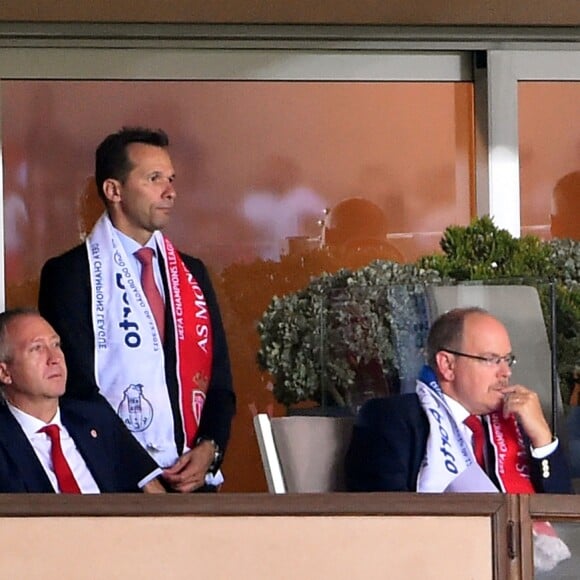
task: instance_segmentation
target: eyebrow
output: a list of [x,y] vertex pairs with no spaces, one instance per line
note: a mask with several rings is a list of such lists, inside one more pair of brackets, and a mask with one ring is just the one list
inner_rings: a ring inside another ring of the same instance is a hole
[[[40,336],[38,336],[31,339],[30,342],[31,343],[37,342],[41,342],[46,340],[46,337]],[[49,341],[54,340],[60,340],[60,335],[59,335],[55,333],[55,334],[49,336],[48,339]]]
[[[158,174],[163,175],[164,175],[164,171],[162,170],[157,169],[153,169],[145,174],[150,175]],[[175,171],[171,173],[170,176],[175,176]]]

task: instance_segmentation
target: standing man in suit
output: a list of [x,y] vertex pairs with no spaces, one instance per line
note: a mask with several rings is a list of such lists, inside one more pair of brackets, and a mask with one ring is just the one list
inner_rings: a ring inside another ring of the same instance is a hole
[[346,460],[347,484],[352,491],[486,492],[499,491],[514,493],[571,493],[571,482],[562,450],[544,417],[537,394],[522,385],[510,385],[511,368],[515,361],[508,333],[503,324],[484,310],[473,307],[453,310],[439,317],[432,326],[427,341],[428,366],[424,367],[415,393],[370,401],[362,407],[356,422]]
[[65,400],[59,406],[59,399],[65,390],[67,370],[59,339],[53,328],[36,312],[31,310],[12,310],[0,314],[0,382],[3,400],[0,406],[0,492],[68,493],[135,492],[141,489],[147,492],[163,492],[165,488],[155,479],[162,471],[130,435],[115,414],[105,402],[89,402]]
[[83,244],[47,262],[43,267],[40,284],[39,309],[60,335],[70,370],[66,396],[89,399],[99,393],[105,397],[134,436],[164,470],[164,478],[173,490],[183,492],[195,490],[212,491],[223,481],[219,468],[229,437],[235,402],[227,345],[218,305],[206,268],[200,260],[178,252],[161,230],[167,225],[176,200],[175,173],[168,151],[168,138],[164,132],[138,128],[125,128],[105,138],[97,149],[95,176],[98,191],[106,209]]

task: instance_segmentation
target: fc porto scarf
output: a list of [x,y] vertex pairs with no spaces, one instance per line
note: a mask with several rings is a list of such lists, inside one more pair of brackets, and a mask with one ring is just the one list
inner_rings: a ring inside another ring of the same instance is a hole
[[[499,491],[475,460],[471,446],[465,439],[446,402],[435,374],[430,367],[426,366],[422,369],[416,390],[421,405],[429,420],[430,431],[424,460],[418,477],[417,492],[499,492],[518,494],[535,494],[530,478],[529,459],[521,431],[513,414],[505,418],[501,410],[482,417],[486,424],[493,450],[493,458],[489,458],[500,486]],[[534,562],[536,569],[543,571],[551,570],[561,561],[571,556],[569,548],[557,535],[550,522],[538,522],[533,523],[534,545]]]
[[179,404],[186,448],[177,450],[174,437],[174,422],[165,375],[165,361],[163,349],[154,319],[140,284],[140,279],[107,215],[103,214],[86,241],[89,259],[92,297],[92,321],[95,340],[95,375],[101,392],[117,412],[127,427],[162,468],[171,466],[183,452],[193,447],[211,374],[212,356],[212,336],[210,315],[204,295],[197,281],[187,269],[170,241],[159,232],[153,233],[157,248],[162,253],[170,295],[165,297],[173,317],[179,387]]

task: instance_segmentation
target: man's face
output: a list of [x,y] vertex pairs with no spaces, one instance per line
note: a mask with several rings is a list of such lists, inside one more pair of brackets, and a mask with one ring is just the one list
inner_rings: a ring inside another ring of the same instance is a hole
[[[447,360],[450,381],[445,381],[444,392],[461,403],[470,413],[478,415],[487,414],[497,409],[502,405],[503,399],[502,388],[508,385],[511,374],[511,369],[505,361],[496,364],[457,355],[442,353]],[[488,315],[476,313],[467,316],[465,320],[462,345],[457,350],[463,353],[480,356],[505,356],[511,353],[511,343],[506,329],[499,321]]]
[[140,243],[145,244],[155,230],[162,229],[168,224],[175,200],[176,194],[173,184],[175,172],[168,152],[163,148],[140,143],[132,143],[127,148],[127,154],[131,162],[132,168],[124,182],[109,179],[104,183],[107,188],[107,182],[115,182],[115,194],[106,194],[110,201],[112,206],[110,210],[112,221],[117,228]]
[[10,355],[9,362],[0,362],[0,379],[4,385],[4,392],[7,399],[16,406],[27,412],[31,410],[35,404],[58,399],[65,391],[67,372],[63,353],[60,347],[60,339],[50,324],[37,314],[27,314],[13,319],[8,325],[6,339]]

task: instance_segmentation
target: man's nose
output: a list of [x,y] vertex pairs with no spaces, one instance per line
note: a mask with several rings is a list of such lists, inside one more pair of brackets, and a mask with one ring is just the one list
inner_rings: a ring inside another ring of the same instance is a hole
[[168,181],[165,188],[163,192],[163,197],[168,197],[172,199],[176,197],[177,193],[173,184],[171,181]]
[[512,370],[510,366],[506,360],[504,359],[503,358],[499,364],[498,372],[500,376],[510,378],[512,374]]
[[48,360],[49,364],[53,364],[58,363],[64,360],[64,355],[60,347],[49,347],[48,350]]

